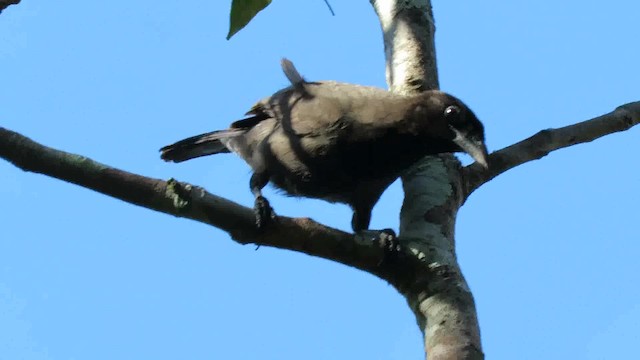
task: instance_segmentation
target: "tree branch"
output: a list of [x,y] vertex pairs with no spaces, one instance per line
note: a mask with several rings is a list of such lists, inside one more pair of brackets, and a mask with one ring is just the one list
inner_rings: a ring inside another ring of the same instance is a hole
[[[405,247],[412,249],[417,260],[422,262],[421,267],[416,267],[415,275],[402,286],[395,285],[406,298],[423,333],[426,356],[431,360],[460,359],[483,359],[483,354],[480,339],[480,332],[473,297],[456,259],[454,233],[457,210],[462,203],[461,193],[460,162],[450,154],[436,157],[428,157],[416,164],[402,178],[405,196],[400,217],[400,239]],[[387,81],[391,91],[408,94],[439,88],[434,39],[435,29],[431,2],[427,0],[371,0],[382,27],[385,48]]]
[[435,25],[430,1],[420,0],[413,0],[400,2],[393,0],[370,0],[379,18],[383,34],[386,63],[386,78],[390,91],[401,93],[415,93],[439,88],[434,36],[435,32]]
[[470,165],[463,169],[464,189],[463,199],[465,199],[474,191],[485,183],[510,169],[530,161],[539,159],[556,150],[582,143],[590,142],[603,136],[616,132],[625,131],[640,123],[640,102],[634,102],[620,106],[610,113],[572,125],[556,129],[543,130],[528,138],[491,154],[489,160],[490,167],[486,170],[477,164]]
[[9,6],[12,5],[14,5],[20,3],[21,0],[0,0],[0,13]]
[[47,147],[17,133],[0,127],[0,156],[23,170],[43,174],[82,186],[124,201],[160,212],[197,221],[214,226],[228,232],[235,241],[242,244],[251,243],[296,251],[335,261],[364,270],[390,281],[395,277],[389,269],[380,265],[385,255],[385,250],[381,248],[376,240],[354,235],[322,225],[308,218],[292,218],[280,216],[276,219],[275,223],[262,233],[256,230],[253,210],[226,199],[209,193],[202,188],[173,180],[165,181],[146,177],[121,170],[99,163],[88,158]]

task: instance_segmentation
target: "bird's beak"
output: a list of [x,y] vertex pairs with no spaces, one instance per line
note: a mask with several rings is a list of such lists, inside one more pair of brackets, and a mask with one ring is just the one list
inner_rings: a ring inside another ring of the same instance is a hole
[[455,136],[453,142],[457,144],[461,149],[472,157],[476,161],[480,164],[486,169],[488,168],[488,151],[485,144],[480,140],[471,139],[464,135],[460,131],[453,129]]

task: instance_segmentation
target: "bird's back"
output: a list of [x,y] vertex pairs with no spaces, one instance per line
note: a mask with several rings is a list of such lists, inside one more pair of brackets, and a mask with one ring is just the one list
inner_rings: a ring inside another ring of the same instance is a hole
[[230,139],[227,146],[239,154],[257,171],[267,170],[273,183],[292,195],[321,198],[331,201],[350,203],[352,195],[363,187],[369,191],[381,193],[398,175],[400,171],[420,158],[419,143],[415,137],[398,134],[397,123],[406,118],[407,102],[415,100],[377,88],[328,81],[304,84],[304,92],[292,87],[284,89],[257,103],[250,114],[267,118],[248,130],[244,136]]
[[306,83],[302,92],[296,87],[289,87],[279,91],[271,96],[260,101],[253,107],[251,113],[264,113],[275,119],[288,131],[292,131],[299,136],[323,134],[336,130],[335,126],[340,126],[339,122],[348,122],[352,125],[383,127],[385,123],[390,124],[396,122],[405,116],[406,108],[404,104],[414,101],[414,97],[407,97],[389,92],[381,88],[329,81]]

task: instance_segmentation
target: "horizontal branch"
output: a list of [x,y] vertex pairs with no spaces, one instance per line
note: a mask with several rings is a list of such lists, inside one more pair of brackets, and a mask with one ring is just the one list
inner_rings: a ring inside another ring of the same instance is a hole
[[549,154],[550,152],[577,144],[589,142],[609,134],[626,130],[640,123],[640,102],[634,102],[620,106],[610,113],[576,124],[560,128],[543,130],[524,140],[489,155],[489,169],[485,170],[478,164],[469,165],[463,169],[464,184],[466,185],[465,198],[482,185],[490,180],[512,168],[530,161],[539,159]]
[[377,243],[325,226],[307,218],[292,218],[281,216],[263,232],[257,232],[253,210],[226,199],[209,193],[202,188],[173,180],[165,181],[134,174],[99,163],[88,158],[47,147],[17,133],[0,127],[0,156],[23,170],[43,174],[85,187],[121,200],[157,211],[209,224],[228,232],[233,239],[242,244],[251,243],[296,251],[332,260],[370,272],[383,278],[387,278],[379,265],[384,257],[384,250],[379,247]]

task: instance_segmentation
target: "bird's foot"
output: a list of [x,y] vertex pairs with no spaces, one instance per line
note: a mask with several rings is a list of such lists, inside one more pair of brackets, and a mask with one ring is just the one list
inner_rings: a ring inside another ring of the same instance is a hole
[[358,235],[369,241],[372,241],[385,251],[383,257],[379,263],[378,266],[389,263],[391,263],[396,259],[397,255],[401,250],[401,245],[398,238],[392,229],[384,229],[380,230],[364,230],[358,231]]
[[379,231],[378,242],[379,246],[385,250],[385,254],[394,255],[400,252],[401,248],[399,240],[395,232],[391,229],[383,229]]
[[269,223],[275,220],[276,215],[271,206],[268,200],[262,196],[257,196],[255,200],[254,209],[255,216],[256,220],[256,225],[259,230],[263,230],[267,227]]

